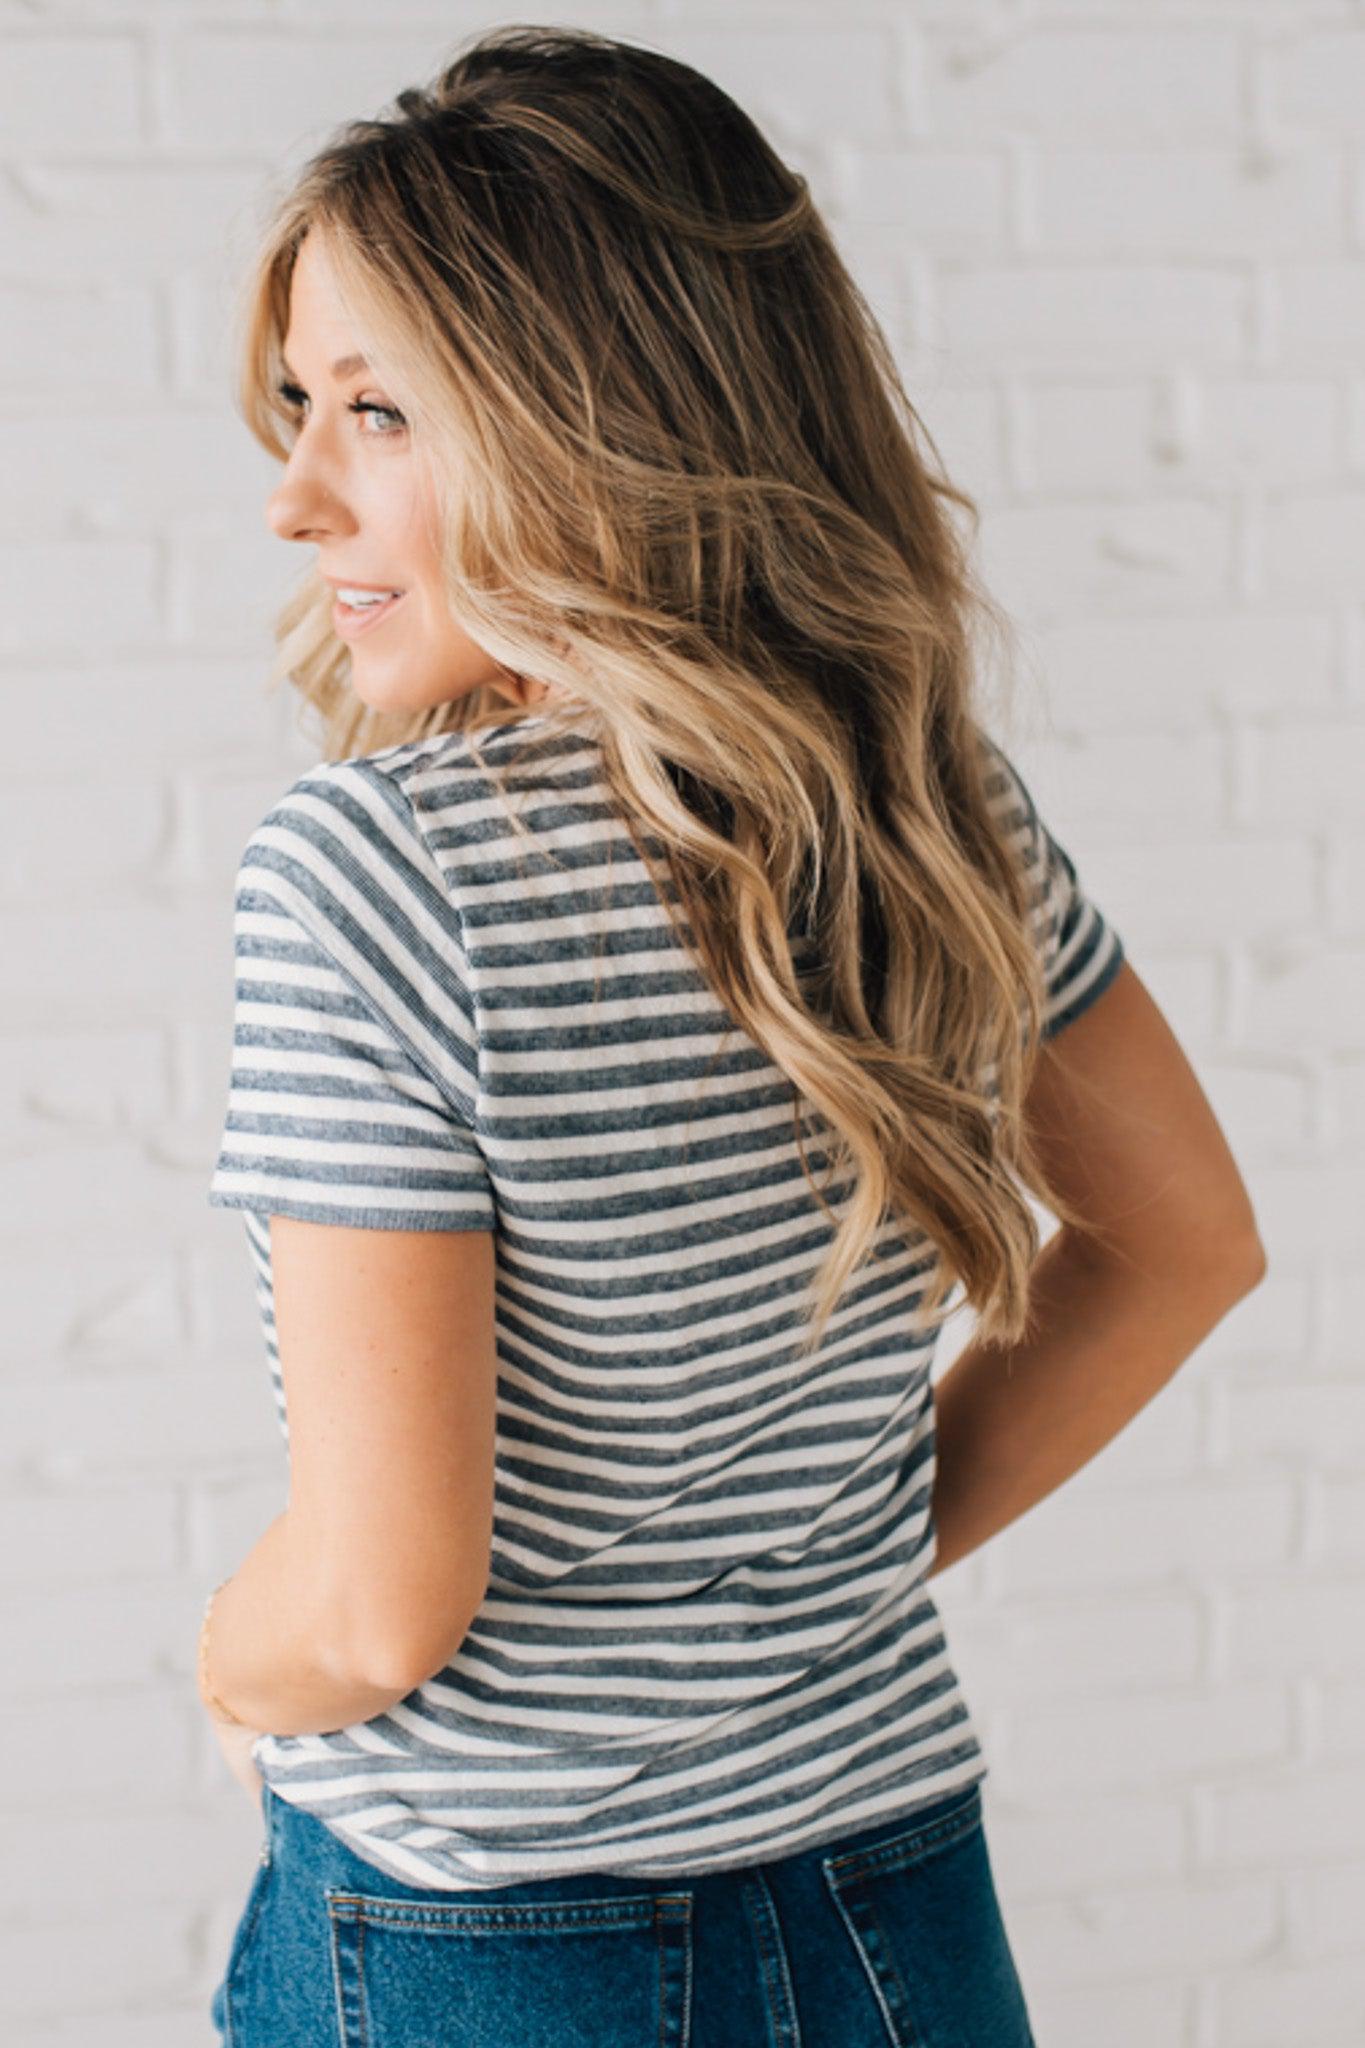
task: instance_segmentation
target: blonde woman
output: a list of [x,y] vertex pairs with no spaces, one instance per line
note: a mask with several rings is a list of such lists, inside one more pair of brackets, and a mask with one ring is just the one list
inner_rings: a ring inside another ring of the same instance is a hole
[[[1061,1485],[1139,1411],[1265,1268],[1248,1196],[1199,1085],[1108,923],[978,715],[974,627],[997,616],[971,581],[948,482],[805,186],[716,85],[655,51],[579,31],[518,26],[469,43],[433,82],[331,139],[277,205],[249,291],[242,397],[250,428],[283,465],[268,520],[308,561],[280,624],[279,667],[317,713],[326,747],[250,835],[236,893],[237,1006],[227,1121],[208,1199],[243,1211],[290,1470],[289,1504],[205,1607],[199,1685],[232,1766],[262,1805],[262,1853],[212,2006],[223,2039],[250,2048],[440,2041],[444,2048],[1022,2047],[1033,2039],[982,1832],[984,1757],[927,1582]],[[955,1287],[977,1318],[972,1341],[934,1391],[929,1370]],[[1030,1191],[1062,1225],[1041,1250]]]

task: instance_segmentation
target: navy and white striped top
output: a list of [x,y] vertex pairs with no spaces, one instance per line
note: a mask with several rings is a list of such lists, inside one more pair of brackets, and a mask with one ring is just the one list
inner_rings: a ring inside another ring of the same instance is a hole
[[[935,1252],[891,1221],[835,1312],[819,1355],[794,1365],[800,1301],[834,1234],[801,1169],[788,1079],[732,1021],[687,955],[601,776],[591,711],[565,731],[544,712],[479,734],[489,764],[520,757],[510,777],[517,832],[463,734],[443,734],[307,771],[252,833],[241,862],[235,908],[236,1006],[228,1112],[208,1202],[244,1210],[279,1421],[289,1435],[270,1293],[270,1214],[357,1226],[495,1231],[498,1372],[495,1513],[487,1597],[453,1661],[385,1713],[334,1733],[260,1736],[252,1753],[272,1791],[333,1828],[356,1853],[403,1882],[460,1891],[601,1870],[657,1878],[770,1860],[907,1815],[985,1777],[987,1767],[923,1574],[934,1556],[932,1358],[941,1321],[920,1306]],[[1046,963],[1048,1036],[1080,1014],[1117,975],[1123,949],[1002,754],[993,799],[1033,866],[1035,932]],[[809,1121],[807,1153],[817,1181],[826,1158]],[[824,1191],[840,1216],[850,1182]]]

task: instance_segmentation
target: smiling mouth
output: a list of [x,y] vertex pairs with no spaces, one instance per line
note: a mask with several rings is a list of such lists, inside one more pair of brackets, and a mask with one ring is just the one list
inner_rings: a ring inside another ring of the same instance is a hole
[[379,602],[355,607],[338,598],[334,601],[333,618],[337,630],[343,637],[351,638],[370,629],[377,623],[387,617],[401,602],[405,592],[399,592]]

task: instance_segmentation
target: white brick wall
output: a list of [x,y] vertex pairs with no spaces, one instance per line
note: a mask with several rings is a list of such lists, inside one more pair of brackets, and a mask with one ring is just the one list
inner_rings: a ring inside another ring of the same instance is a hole
[[[849,0],[586,0],[566,17],[672,48],[732,89],[804,170],[899,351],[915,399],[957,478],[983,502],[982,572],[1023,628],[1028,661],[1011,730],[1040,800],[1196,1063],[1252,1188],[1272,1271],[1126,1434],[1060,1493],[938,1583],[959,1665],[988,1742],[987,1834],[1041,2048],[1342,2048],[1365,2041],[1365,1281],[1365,612],[1358,593],[1365,548],[1365,4],[1356,0]],[[204,1203],[224,1100],[231,992],[230,887],[237,852],[271,795],[313,756],[288,697],[265,697],[269,614],[296,570],[262,520],[270,470],[232,411],[226,319],[259,194],[345,117],[373,110],[474,28],[559,11],[326,0],[19,0],[0,10],[0,524],[8,757],[0,906],[9,957],[0,1282],[8,1305],[0,1496],[4,1873],[0,1880],[0,2033],[26,2048],[196,2048],[253,1862],[257,1827],[197,1708],[192,1661],[201,1601],[281,1506],[283,1473],[239,1222]]]

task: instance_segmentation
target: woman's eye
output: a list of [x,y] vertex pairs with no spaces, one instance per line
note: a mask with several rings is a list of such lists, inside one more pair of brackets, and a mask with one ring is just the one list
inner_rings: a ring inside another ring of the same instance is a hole
[[366,413],[383,417],[398,424],[394,426],[377,428],[376,432],[383,436],[399,431],[406,423],[404,416],[398,410],[373,401],[358,400],[351,403],[348,409],[355,413]]
[[[377,402],[360,399],[350,402],[347,409],[356,414],[373,414],[396,424],[375,427],[371,437],[384,438],[399,433],[406,424],[405,416],[395,408],[385,406]],[[308,401],[306,393],[298,386],[285,382],[277,385],[277,394],[286,409],[297,421]]]

